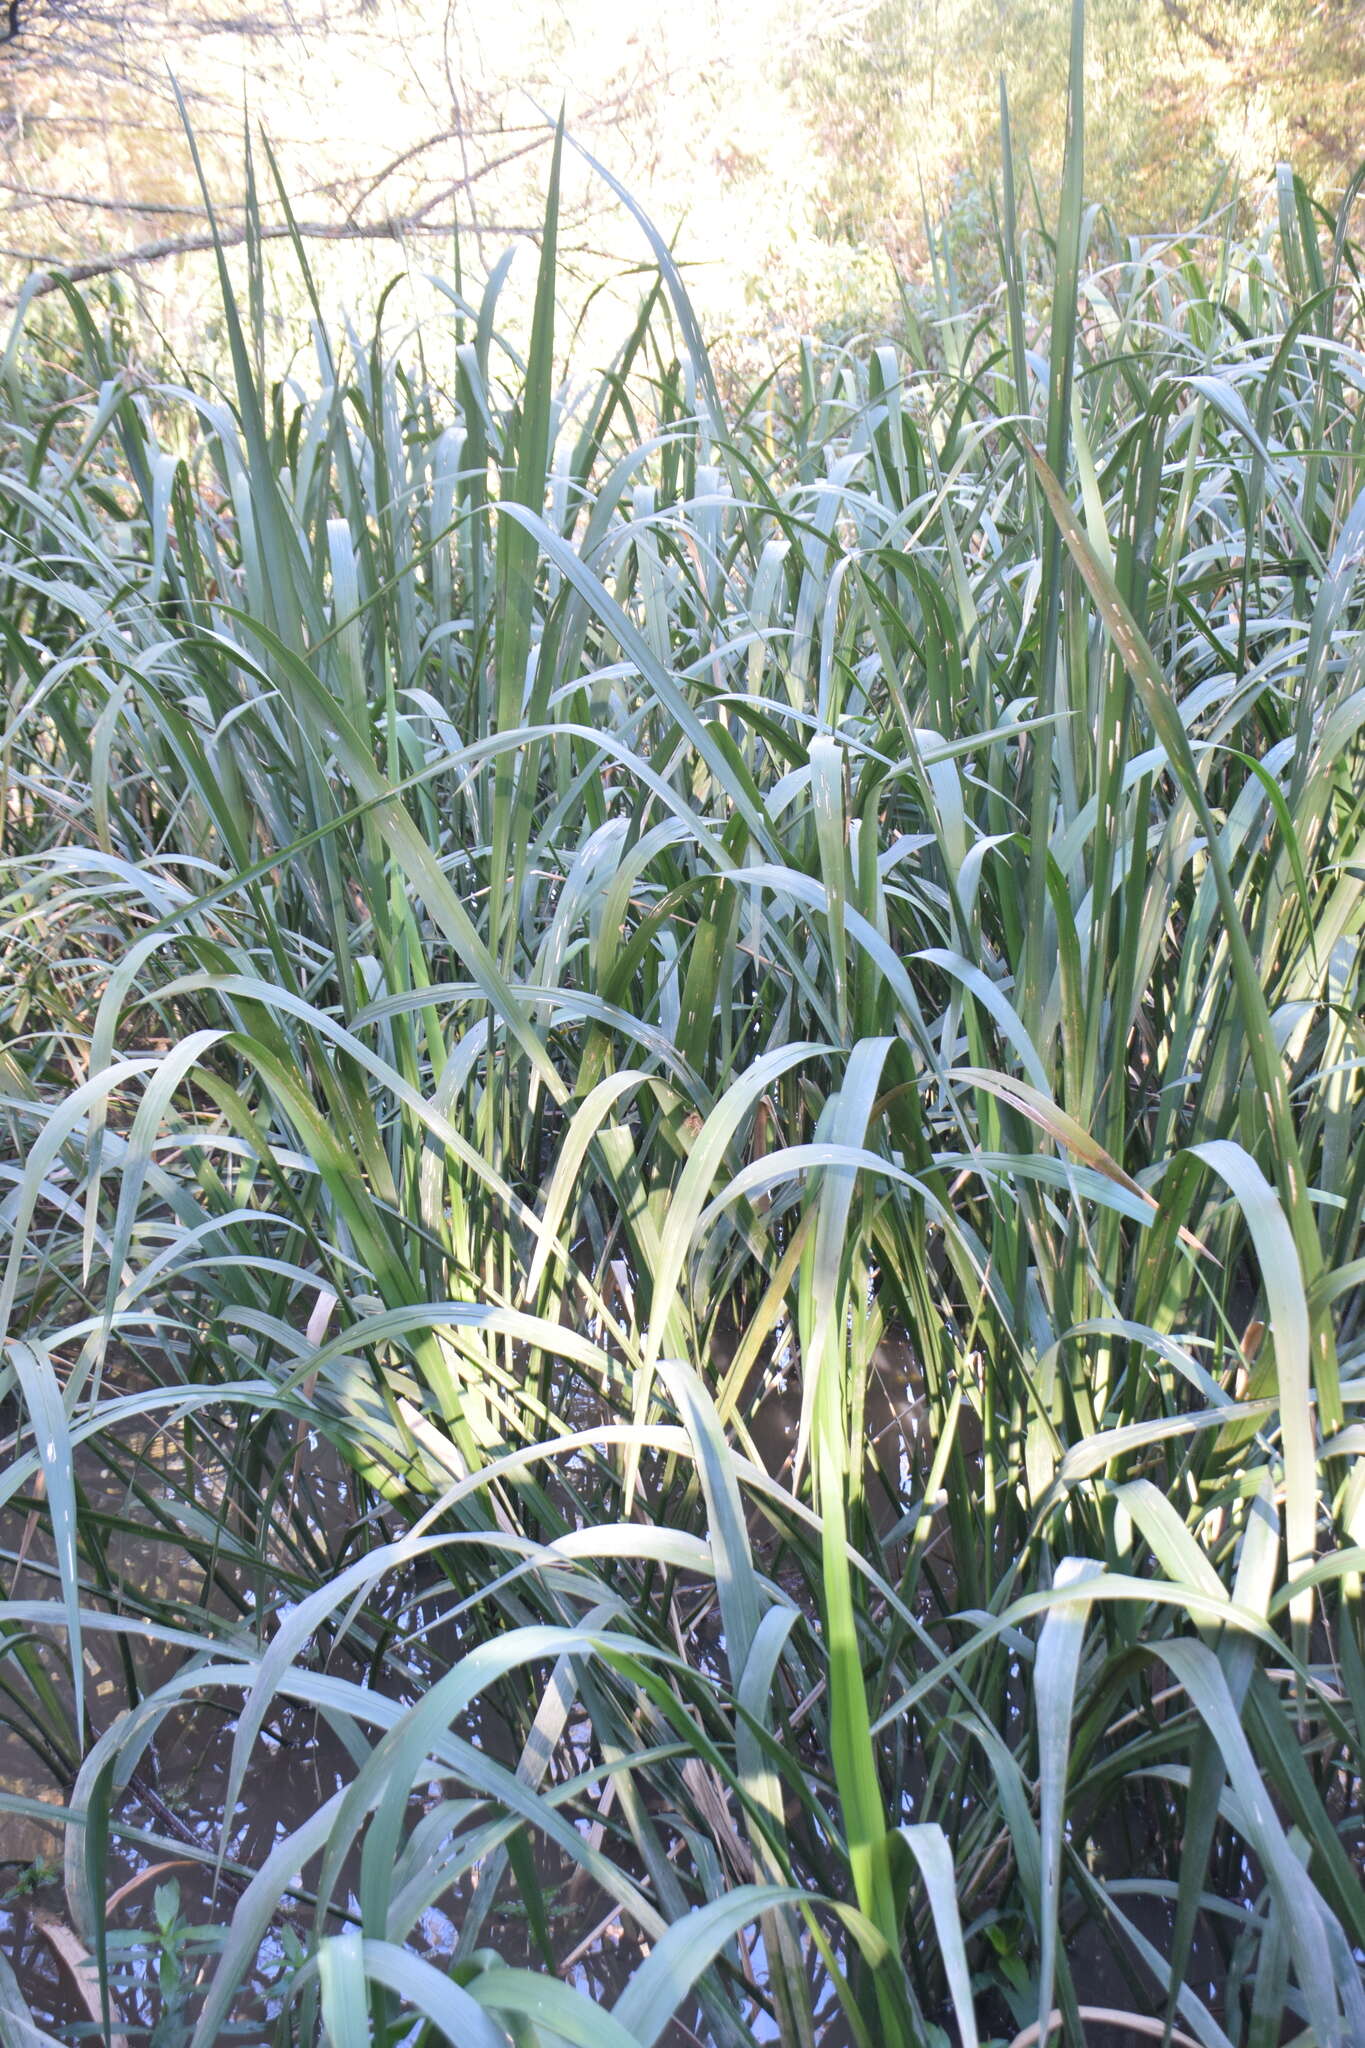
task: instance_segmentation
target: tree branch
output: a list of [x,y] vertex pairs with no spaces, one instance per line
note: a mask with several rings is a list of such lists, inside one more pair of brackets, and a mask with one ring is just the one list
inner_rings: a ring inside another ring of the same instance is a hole
[[[403,166],[444,143],[458,140],[457,130],[446,129],[407,149],[368,178],[352,209],[352,213]],[[539,130],[527,142],[482,161],[442,191],[463,189],[548,144],[550,136]]]
[[[68,205],[90,210],[102,210],[124,215],[181,216],[202,221],[205,217],[203,206],[166,202],[118,200],[99,195],[76,193],[39,188],[0,178],[0,190],[37,204]],[[226,211],[244,211],[240,203],[215,201],[215,205]]]
[[1176,0],[1162,0],[1163,10],[1174,27],[1185,30],[1191,34],[1215,55],[1226,61],[1233,62],[1237,53],[1226,40],[1192,15],[1190,9]]
[[[174,257],[214,249],[215,241],[224,248],[242,246],[248,238],[245,226],[224,228],[215,239],[212,231],[151,241],[116,254],[66,263],[31,251],[0,248],[0,256],[35,266],[24,288],[35,298],[47,295],[65,283],[78,283]],[[259,229],[261,241],[283,240],[296,232],[301,238],[320,240],[402,240],[405,236],[449,234],[450,224],[433,224],[418,217],[403,216],[372,223],[338,222],[273,223]],[[537,235],[541,224],[503,225],[499,231],[509,235]],[[0,308],[13,309],[22,293],[0,295]]]

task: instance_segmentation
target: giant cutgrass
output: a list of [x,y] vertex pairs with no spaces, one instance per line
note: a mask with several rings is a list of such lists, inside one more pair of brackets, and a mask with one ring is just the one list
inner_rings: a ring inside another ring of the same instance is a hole
[[[969,317],[944,273],[941,338],[805,350],[750,400],[715,377],[667,244],[618,359],[594,386],[563,380],[552,180],[529,335],[502,333],[503,268],[472,304],[446,281],[444,326],[314,334],[314,377],[267,389],[256,374],[262,289],[223,293],[234,386],[130,388],[95,299],[67,293],[64,366],[15,331],[3,365],[5,1216],[4,1721],[31,1743],[67,1840],[52,1909],[84,1952],[109,2036],[507,2042],[1087,2040],[1101,2023],[1214,2048],[1361,2038],[1361,1200],[1360,395],[1365,368],[1350,205],[1332,220],[1286,175],[1278,233],[1103,244],[1085,208],[1078,85],[1062,220],[1045,236],[1002,194],[999,299]],[[253,1864],[240,1858],[242,1793],[319,1725],[345,1761],[342,1783]],[[208,1826],[171,1834],[147,1796],[166,1734],[201,1717],[232,1728]],[[201,1888],[207,1935],[171,1970],[140,1868],[174,1858]]]

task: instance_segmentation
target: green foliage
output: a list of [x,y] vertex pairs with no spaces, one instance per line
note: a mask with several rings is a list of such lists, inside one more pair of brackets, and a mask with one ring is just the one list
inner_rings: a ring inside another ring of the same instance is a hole
[[[1325,247],[1305,191],[1285,181],[1280,243],[1191,235],[1088,269],[1076,103],[1059,226],[1044,250],[1001,213],[999,318],[966,312],[947,250],[927,346],[813,347],[728,412],[667,245],[616,363],[590,385],[556,367],[554,185],[530,352],[500,331],[501,273],[441,331],[315,334],[312,379],[263,377],[261,248],[240,297],[223,271],[231,391],[128,380],[94,302],[68,290],[68,364],[35,363],[21,322],[5,361],[3,867],[5,1552],[3,1712],[62,1786],[64,1918],[94,1961],[106,2036],[543,2044],[751,2043],[1008,2041],[1126,2011],[1209,2047],[1360,2040],[1362,1643],[1362,806],[1360,306],[1347,216]],[[212,1833],[176,1828],[156,1768],[177,1730],[227,1725]],[[278,1785],[279,1826],[253,1845],[239,1806]],[[0,1984],[5,2039],[35,2025],[9,1972]],[[124,1863],[183,1865],[175,1888],[117,1880]],[[335,1751],[300,1811],[283,1791]]]
[[[1065,147],[1071,0],[871,0],[811,19],[795,4],[786,84],[803,111],[826,167],[820,218],[827,236],[855,245],[871,240],[890,248],[906,270],[921,267],[924,198],[959,232],[961,191],[985,191],[1000,172],[997,85],[1007,81],[1018,157],[1025,162],[1046,210],[1033,224],[1046,231],[1060,186]],[[1088,190],[1129,231],[1167,231],[1198,216],[1213,194],[1239,207],[1244,228],[1259,207],[1276,158],[1291,151],[1310,180],[1340,192],[1365,150],[1357,86],[1365,59],[1360,17],[1354,10],[1283,0],[1234,0],[1188,8],[1176,0],[1092,0],[1086,79],[1091,131]],[[989,251],[989,237],[967,231],[974,262]]]

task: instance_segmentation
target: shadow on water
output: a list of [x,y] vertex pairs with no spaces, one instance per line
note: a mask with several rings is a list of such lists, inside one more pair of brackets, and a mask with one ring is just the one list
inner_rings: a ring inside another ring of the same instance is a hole
[[[211,1868],[217,1856],[235,1714],[241,1701],[208,1694],[162,1718],[119,1802],[104,1881],[104,1900],[116,1973],[123,1941],[151,1935],[159,1885],[174,1882],[182,1924],[197,1925],[224,1919],[245,1883],[233,1870],[250,1870],[344,1782],[351,1768],[342,1744],[314,1714],[274,1715],[257,1747],[227,1841],[227,1870],[215,1890]],[[62,1868],[64,1829],[43,1819],[42,1808],[64,1809],[73,1789],[76,1738],[66,1639],[56,1629],[30,1629],[27,1646],[46,1683],[9,1688],[11,1713],[0,1731],[0,1784],[10,1806],[0,1813],[0,1941],[36,2018],[61,2034],[88,2031],[99,2012],[86,1959],[93,1936],[73,1928]],[[176,1521],[191,1493],[224,1496],[198,1445],[192,1490],[184,1443],[151,1429],[124,1429],[115,1441],[90,1440],[77,1451],[75,1472],[87,1525],[97,1521],[107,1537],[96,1567],[81,1557],[87,1607],[177,1621],[240,1623],[261,1601],[261,1571],[216,1554],[207,1565],[177,1534]],[[89,1628],[83,1646],[89,1744],[181,1667],[184,1650],[133,1634]],[[10,1599],[51,1601],[58,1587],[44,1501],[37,1495],[0,1510],[0,1565]],[[344,1475],[336,1468],[314,1472],[313,1495],[331,1497],[339,1530],[348,1513]],[[157,2019],[145,2002],[123,1996],[114,2017],[134,2039]]]
[[[117,1807],[103,1891],[115,1988],[112,2018],[116,2036],[180,2048],[190,2028],[168,2024],[168,2000],[155,1988],[165,1945],[156,1932],[161,1888],[175,1885],[179,1928],[223,1928],[245,1887],[246,1877],[356,1773],[356,1758],[326,1720],[310,1710],[277,1700],[257,1741],[227,1837],[224,1871],[214,1881],[240,1697],[206,1691],[163,1717]],[[58,1713],[46,1727],[37,1699],[0,1731],[0,1940],[36,2020],[63,2039],[85,2039],[100,2023],[89,1930],[75,1930],[63,1876],[63,1811],[73,1789],[75,1742],[66,1641],[56,1629],[38,1629],[30,1637]],[[118,1527],[104,1560],[115,1598],[91,1603],[237,1624],[265,1603],[254,1566],[203,1568],[149,1513],[148,1475],[167,1481],[163,1505],[183,1503],[184,1450],[173,1437],[148,1434],[104,1447],[112,1460],[133,1456],[140,1476],[141,1506],[93,1441],[78,1452],[78,1478],[86,1505]],[[532,1845],[563,1981],[609,2007],[645,1953],[606,1898],[549,1845]],[[405,1701],[415,1698],[458,1660],[457,1629],[440,1619],[444,1582],[397,1589],[409,1645],[403,1664],[374,1666],[342,1644],[332,1646],[328,1669]],[[89,1741],[174,1674],[185,1653],[173,1647],[90,1628],[84,1646]],[[45,1507],[37,1496],[0,1509],[0,1568],[14,1600],[52,1600],[58,1583]],[[246,2000],[238,2000],[228,2040],[264,2038],[280,2008],[273,1987],[287,1963],[291,1932],[303,1947],[314,1932],[314,1911],[305,1892],[262,1942]],[[314,1440],[307,1450],[316,1539],[339,1562],[357,1528],[353,1481],[325,1444]],[[515,1886],[504,1886],[481,1922],[479,1942],[513,1966],[546,1966]],[[438,1967],[454,1959],[475,1892],[466,1882],[423,1911],[411,1944]],[[460,1733],[510,1769],[519,1758],[511,1730],[487,1699],[460,1723]],[[329,1931],[338,1931],[357,1910],[358,1848],[341,1870]],[[212,1964],[191,1942],[186,1949],[185,2020]],[[414,1789],[408,1819],[413,1826],[449,1795],[447,1784]],[[696,2038],[682,2017],[660,2039],[664,2048],[687,2048]]]
[[[257,1743],[227,1841],[227,1873],[213,1886],[238,1699],[206,1695],[165,1718],[126,1792],[104,1888],[118,1987],[114,2029],[176,2048],[188,2035],[167,2030],[165,2001],[155,1992],[158,1891],[175,1882],[182,1926],[223,1926],[242,1891],[242,1878],[355,1774],[356,1761],[335,1731],[309,1710],[276,1704]],[[86,2037],[97,2009],[61,1881],[62,1828],[43,1819],[42,1807],[60,1807],[71,1789],[56,1728],[47,1744],[0,1725],[0,1785],[29,1811],[0,1813],[0,1939],[39,2022],[67,2040]],[[912,1532],[933,1570],[916,1602],[925,1627],[940,1635],[957,1600],[957,1579],[941,1501],[922,1498],[933,1452],[922,1386],[909,1344],[894,1334],[880,1345],[868,1388],[866,1502],[885,1558],[903,1556]],[[241,1624],[261,1598],[259,1571],[215,1559],[211,1572],[146,1515],[146,1476],[160,1472],[169,1501],[183,1477],[184,1444],[150,1436],[133,1447],[143,1482],[143,1507],[93,1444],[82,1449],[79,1475],[87,1500],[118,1526],[108,1560],[142,1612],[157,1607]],[[540,1837],[531,1845],[560,1977],[609,2008],[645,1953],[607,1897]],[[461,1647],[456,1625],[443,1618],[449,1587],[411,1583],[398,1591],[408,1662],[380,1670],[334,1649],[331,1667],[400,1697],[416,1697],[456,1661]],[[182,1652],[141,1641],[125,1651],[114,1637],[92,1631],[84,1650],[92,1733],[174,1672]],[[768,1362],[746,1401],[754,1452],[774,1479],[789,1480],[799,1421],[800,1384]],[[41,1503],[26,1502],[0,1512],[0,1548],[13,1598],[53,1597],[52,1555]],[[323,1556],[340,1557],[357,1533],[353,1480],[323,1443],[307,1448],[311,1534]],[[1078,1930],[1068,1956],[1082,2002],[1139,2010],[1133,1981],[1115,1963],[1113,1947],[1090,1922]],[[292,1929],[286,1912],[261,1945],[253,1980],[225,2040],[263,2039],[280,2007],[273,1986],[285,1968]],[[481,1921],[478,1940],[513,1965],[547,1965],[516,1886],[504,1884]],[[454,1960],[476,1895],[466,1881],[423,1910],[411,1945],[440,1967]],[[1118,1807],[1089,1832],[1099,1874],[1141,1867],[1142,1792],[1131,1810]],[[513,1731],[486,1699],[460,1732],[510,1769],[519,1761]],[[1161,1947],[1171,1932],[1172,1904],[1156,1895],[1130,1898],[1125,1907],[1147,1940]],[[694,2048],[711,2040],[701,2011],[683,2009],[659,2038],[665,2048]],[[1218,1959],[1201,1933],[1190,1977],[1216,2013]],[[903,1817],[913,1820],[927,1773],[913,1753],[903,1760]],[[1142,2037],[1120,2028],[1089,2026],[1086,2048],[1134,2048]],[[715,1610],[698,1627],[692,1654],[723,1660]],[[849,2037],[835,2008],[820,2014],[819,2048],[844,2048]],[[414,1790],[409,1817],[414,1824],[449,1795],[446,1783]],[[301,1896],[292,1912],[294,1938],[305,1948],[315,1930],[312,1906]],[[65,1648],[53,1631],[43,1658],[60,1699]],[[1019,1670],[1007,1711],[1021,1732],[1029,1701]],[[758,1986],[766,1978],[762,1943],[755,1930],[746,1964]],[[593,1755],[569,1731],[570,1768],[588,1769]],[[336,1893],[343,1913],[355,1905],[349,1864]],[[754,1518],[755,1550],[774,1544],[772,1527]],[[1006,2040],[1015,2029],[1007,2014],[983,2015]],[[968,1429],[963,1447],[970,1464],[980,1448]],[[759,2015],[753,2038],[777,2038]],[[810,1587],[790,1587],[809,1606]]]

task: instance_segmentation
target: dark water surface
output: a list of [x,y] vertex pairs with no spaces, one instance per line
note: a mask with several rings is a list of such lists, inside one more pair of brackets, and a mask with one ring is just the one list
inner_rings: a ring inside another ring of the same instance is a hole
[[[125,1829],[160,1839],[161,1846],[123,1838],[112,1856],[105,1889],[111,1929],[150,1934],[157,1887],[173,1879],[187,1923],[223,1926],[242,1887],[228,1872],[214,1891],[209,1861],[217,1854],[238,1697],[197,1700],[165,1719],[116,1817]],[[0,1942],[39,2021],[64,2039],[82,2038],[91,2028],[93,1994],[70,1923],[60,1874],[61,1830],[36,1816],[0,1813]],[[228,1863],[251,1870],[354,1774],[354,1763],[338,1736],[313,1712],[278,1703],[257,1743],[227,1843]],[[894,1543],[922,1489],[930,1453],[918,1377],[908,1345],[895,1336],[883,1343],[869,1388],[867,1499],[881,1537]],[[539,1842],[535,1850],[562,1977],[602,2005],[612,2005],[644,1952],[603,1895]],[[260,1597],[244,1578],[207,1586],[204,1572],[167,1533],[117,1537],[118,1576],[142,1595],[228,1616]],[[747,1408],[756,1453],[775,1479],[789,1477],[799,1414],[799,1385],[769,1367]],[[450,1589],[434,1586],[425,1602],[415,1584],[400,1592],[414,1697],[459,1655],[456,1631],[440,1618]],[[0,1552],[14,1598],[52,1598],[54,1587],[46,1517],[9,1510],[0,1515]],[[351,1478],[323,1444],[308,1447],[310,1489],[320,1508],[318,1538],[331,1554],[354,1531],[355,1501]],[[1087,1927],[1069,1957],[1083,2002],[1141,2011],[1131,1980],[1116,1966],[1111,1945]],[[96,1734],[130,1703],[122,1654],[113,1635],[92,1632],[84,1649],[91,1728]],[[13,1728],[0,1726],[0,1783],[11,1796],[59,1807],[63,1783]],[[510,1963],[543,1966],[513,1889],[504,1885],[478,1939]],[[472,1895],[466,1886],[423,1914],[412,1944],[438,1966],[454,1958]],[[239,2044],[265,2038],[276,2006],[270,1985],[286,1962],[283,1931],[277,1928],[262,1947],[245,2027],[225,2037]],[[941,1513],[929,1545],[934,1590],[919,1602],[926,1623],[939,1627],[956,1600],[956,1576]],[[114,1475],[87,1446],[79,1473],[88,1498],[112,1511],[135,1513]],[[510,1767],[517,1762],[517,1746],[488,1703],[462,1731]],[[137,1688],[145,1694],[170,1676],[182,1652],[139,1642],[134,1651]],[[122,1990],[113,2024],[136,2042],[158,2017],[155,2000]],[[1142,1815],[1116,1812],[1098,1840],[1110,1847],[1113,1873],[1136,1867],[1129,1835]],[[1172,1910],[1148,1896],[1129,1901],[1131,1916],[1159,1948],[1168,1936]],[[137,1446],[143,1465],[175,1479],[181,1451],[170,1436]],[[709,2038],[696,2009],[680,2013],[662,2038],[665,2048],[687,2048]],[[1091,2025],[1086,2048],[1134,2048],[1142,2038],[1128,2030]],[[826,2012],[819,2030],[820,2048],[845,2048],[847,2036],[836,2011]],[[1216,1961],[1200,1945],[1192,1973],[1207,1998]],[[295,1912],[298,1940],[306,1945],[314,1925],[311,1906],[301,1900]],[[412,1821],[446,1794],[436,1786],[412,1797]],[[922,1779],[905,1784],[905,1818],[913,1819]],[[59,1682],[66,1649],[54,1635],[50,1667]],[[761,1944],[755,1939],[749,1964],[760,1984],[765,1973]],[[330,1667],[363,1679],[343,1649]],[[1029,1710],[1022,1680],[1011,1712],[1020,1720]],[[144,1986],[153,1973],[145,1948],[139,1957]],[[1006,2039],[1015,2030],[1004,2015],[991,2016]]]

